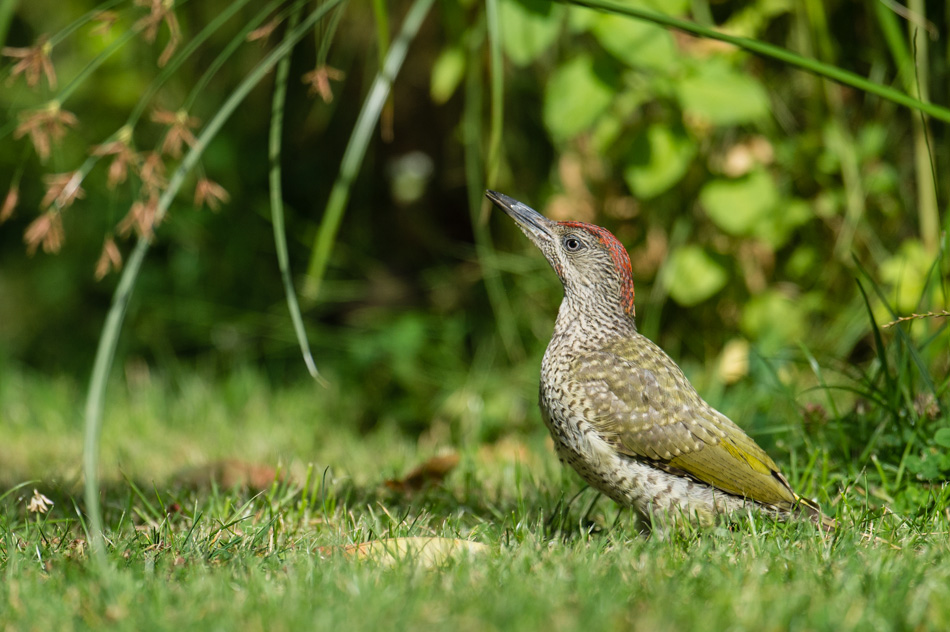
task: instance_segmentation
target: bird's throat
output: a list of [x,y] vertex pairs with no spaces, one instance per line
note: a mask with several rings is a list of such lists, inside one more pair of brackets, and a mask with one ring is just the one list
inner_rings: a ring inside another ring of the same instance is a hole
[[618,305],[614,305],[612,309],[607,306],[596,306],[584,305],[581,309],[570,298],[565,297],[560,306],[554,328],[553,337],[571,339],[579,352],[601,349],[609,343],[619,339],[632,336],[637,332],[633,315],[629,314]]

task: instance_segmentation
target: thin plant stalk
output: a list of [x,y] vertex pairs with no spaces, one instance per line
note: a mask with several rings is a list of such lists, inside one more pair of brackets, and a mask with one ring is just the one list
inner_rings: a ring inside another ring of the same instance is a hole
[[[936,189],[936,179],[932,161],[929,133],[925,120],[921,117],[913,117],[914,152],[917,192],[917,200],[920,235],[925,248],[931,255],[936,253],[939,241],[939,219]],[[912,87],[907,91],[923,101],[929,100],[929,46],[927,34],[921,32],[917,24],[909,24],[910,37],[914,45],[915,80]],[[922,0],[909,0],[907,6],[911,13],[926,21],[925,4]]]
[[[277,67],[272,105],[272,114],[269,141],[269,159],[270,163],[269,182],[273,232],[278,263],[290,315],[304,361],[310,374],[314,379],[322,382],[323,379],[319,373],[313,358],[293,284],[290,268],[285,228],[281,180],[281,159],[282,135],[287,85],[290,67],[291,55],[286,55],[279,63]],[[288,29],[292,31],[299,21],[301,5],[291,16]]]
[[349,197],[352,184],[358,172],[373,132],[394,80],[398,73],[406,56],[408,48],[433,4],[433,0],[415,0],[404,20],[400,34],[390,47],[385,63],[377,75],[365,100],[342,158],[339,173],[334,183],[318,230],[313,244],[303,293],[307,299],[312,300],[316,298]]
[[[249,0],[235,0],[219,13],[179,50],[161,70],[158,75],[150,84],[134,108],[126,124],[133,128],[143,112],[154,96],[164,84],[191,56],[204,42],[228,20],[236,14]],[[236,38],[244,39],[244,35],[240,34]],[[197,94],[197,90],[193,90],[191,94]]]
[[68,99],[77,88],[111,56],[139,34],[139,30],[134,29],[130,29],[108,45],[106,49],[101,52],[86,65],[82,69],[72,81],[67,85],[63,89],[57,96],[58,102],[62,104]]
[[[917,95],[922,100],[928,100],[929,63],[927,55],[929,46],[926,35],[916,36],[920,32],[918,23],[909,23],[910,39],[915,43],[913,56],[906,42],[897,17],[891,8],[880,2],[874,2],[877,21],[895,63],[906,92]],[[936,180],[932,163],[929,132],[923,119],[915,116],[913,120],[914,156],[918,205],[918,216],[921,238],[926,249],[933,254],[937,251],[939,238],[939,216],[936,195]],[[907,6],[911,12],[921,18],[925,18],[922,9],[915,0]]]
[[184,102],[182,108],[186,111],[190,111],[195,100],[204,93],[205,88],[221,67],[230,59],[232,55],[247,39],[248,34],[257,29],[283,0],[271,0],[259,10],[255,16],[245,22],[240,30],[207,67],[204,73],[195,83],[191,92]]
[[389,23],[387,7],[385,0],[373,0],[373,9],[376,27],[377,50],[379,57],[378,61],[381,67],[385,64],[386,56],[388,52],[390,43],[389,30]]
[[[49,43],[55,47],[55,46],[67,38],[80,28],[87,24],[104,11],[111,9],[125,2],[127,0],[109,0],[97,6],[81,16],[59,31],[50,37]],[[16,0],[11,4],[16,5]]]
[[[149,238],[140,238],[128,259],[119,281],[99,340],[85,405],[83,473],[86,508],[89,520],[90,547],[97,559],[104,562],[104,537],[99,495],[100,491],[98,469],[101,426],[108,375],[113,362],[119,335],[132,291],[150,244]],[[279,60],[288,55],[296,43],[341,0],[328,0],[309,15],[247,75],[209,121],[174,173],[158,203],[153,224],[159,225],[188,174],[196,165],[201,155],[224,124],[254,87],[270,73]]]
[[466,66],[465,102],[462,127],[464,140],[464,159],[469,208],[477,256],[480,263],[488,299],[497,322],[499,334],[509,359],[516,361],[523,359],[525,351],[518,338],[515,318],[497,266],[493,244],[487,221],[487,201],[484,197],[484,186],[485,180],[483,147],[482,108],[484,89],[481,67],[477,60],[480,56],[484,27],[480,25],[470,33],[469,50],[469,61]]
[[501,160],[502,134],[503,128],[504,82],[501,43],[501,37],[498,12],[498,0],[486,0],[485,6],[486,14],[486,23],[489,39],[491,88],[490,97],[490,127],[487,160],[486,182],[489,188],[494,188],[496,183]]
[[0,0],[0,47],[6,43],[6,37],[18,4],[19,0]]
[[344,7],[340,6],[329,19],[325,29],[319,29],[315,34],[318,38],[315,44],[317,48],[316,65],[318,67],[325,65],[331,43],[344,11]]
[[[390,35],[388,3],[384,0],[373,0],[373,9],[376,27],[376,42],[379,66],[383,68],[390,46]],[[392,139],[393,132],[392,127],[394,115],[394,99],[391,91],[387,98],[380,115],[381,121],[381,137],[388,142]]]

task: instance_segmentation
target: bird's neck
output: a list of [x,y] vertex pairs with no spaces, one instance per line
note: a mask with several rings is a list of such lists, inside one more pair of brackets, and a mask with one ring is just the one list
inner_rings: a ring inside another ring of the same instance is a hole
[[567,294],[561,304],[555,324],[553,337],[570,341],[570,346],[578,351],[584,351],[598,349],[615,340],[633,336],[636,332],[635,322],[633,316],[625,312],[619,304],[613,305],[580,301]]

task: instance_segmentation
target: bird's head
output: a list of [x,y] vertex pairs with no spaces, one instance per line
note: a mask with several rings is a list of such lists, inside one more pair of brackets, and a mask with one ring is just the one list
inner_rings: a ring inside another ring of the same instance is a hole
[[629,255],[617,238],[604,228],[583,222],[559,222],[548,219],[526,205],[505,195],[487,190],[486,196],[514,220],[531,241],[540,249],[562,281],[567,299],[575,301],[577,305],[612,312],[617,311],[632,319],[635,313],[634,302],[634,286]]

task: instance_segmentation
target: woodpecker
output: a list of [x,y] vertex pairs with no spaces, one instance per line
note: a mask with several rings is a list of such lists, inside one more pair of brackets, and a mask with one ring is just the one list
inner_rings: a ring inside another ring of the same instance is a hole
[[674,361],[663,350],[636,330],[633,278],[629,255],[621,243],[607,229],[587,223],[549,220],[526,205],[501,193],[486,191],[487,197],[510,217],[543,254],[562,282],[564,293],[551,338],[541,364],[539,405],[561,461],[572,466],[587,483],[622,505],[632,507],[653,526],[686,521],[706,525],[744,511],[764,512],[780,519],[796,516],[807,517],[828,530],[834,526],[816,504],[797,495],[769,455],[732,421],[703,400]]

